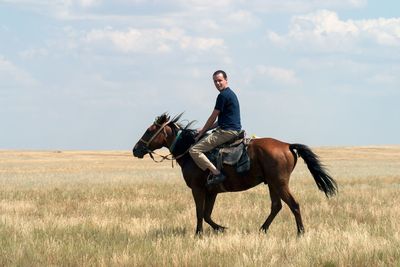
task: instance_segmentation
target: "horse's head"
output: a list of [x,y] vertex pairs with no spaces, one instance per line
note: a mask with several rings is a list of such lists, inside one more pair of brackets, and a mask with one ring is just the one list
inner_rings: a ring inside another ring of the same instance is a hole
[[165,128],[170,123],[170,117],[165,113],[160,116],[156,118],[155,122],[147,129],[141,138],[136,144],[133,149],[133,154],[135,157],[142,158],[148,153],[167,145],[166,144],[166,140],[167,136]]

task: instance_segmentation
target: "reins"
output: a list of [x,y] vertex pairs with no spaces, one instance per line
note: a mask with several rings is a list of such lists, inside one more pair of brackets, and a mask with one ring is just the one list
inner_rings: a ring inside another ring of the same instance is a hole
[[[165,156],[157,153],[153,151],[149,150],[148,151],[149,155],[152,159],[154,162],[159,163],[163,162],[165,160],[174,160],[174,157],[170,158],[168,157],[172,155],[173,154],[169,154]],[[154,158],[153,154],[158,156],[161,157],[161,160],[158,160],[158,161]]]

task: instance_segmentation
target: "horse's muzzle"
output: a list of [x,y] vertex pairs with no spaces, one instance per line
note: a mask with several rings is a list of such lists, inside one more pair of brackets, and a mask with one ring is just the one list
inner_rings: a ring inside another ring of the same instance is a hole
[[144,153],[140,152],[138,151],[140,150],[137,150],[133,149],[133,156],[139,158],[143,158],[144,157]]
[[133,152],[133,156],[141,159],[141,158],[145,157],[144,156],[147,152],[146,150],[141,147],[137,144],[136,144],[132,151]]

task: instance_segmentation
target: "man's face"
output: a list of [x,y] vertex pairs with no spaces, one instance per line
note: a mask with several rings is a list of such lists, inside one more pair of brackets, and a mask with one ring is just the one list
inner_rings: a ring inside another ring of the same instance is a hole
[[227,86],[228,88],[228,83],[226,79],[224,78],[222,73],[220,73],[218,74],[213,76],[214,83],[216,88],[220,91],[224,90]]

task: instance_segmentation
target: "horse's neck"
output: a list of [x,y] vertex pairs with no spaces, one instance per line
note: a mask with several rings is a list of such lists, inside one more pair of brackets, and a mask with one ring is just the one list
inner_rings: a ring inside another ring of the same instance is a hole
[[166,143],[165,147],[171,152],[169,153],[172,153],[171,148],[172,145],[176,143],[175,142],[177,137],[177,133],[178,133],[177,129],[170,127],[171,131],[171,134],[167,136]]

